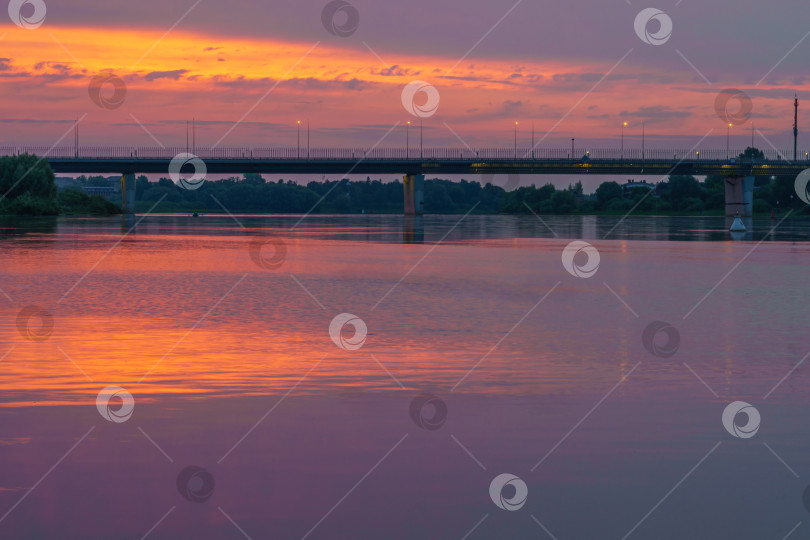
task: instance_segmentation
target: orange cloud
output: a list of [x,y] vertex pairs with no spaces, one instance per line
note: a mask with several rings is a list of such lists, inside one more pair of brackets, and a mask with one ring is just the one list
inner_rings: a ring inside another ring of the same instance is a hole
[[[469,58],[455,66],[457,59],[439,55],[404,55],[358,47],[264,39],[244,39],[175,30],[171,32],[77,27],[44,27],[31,32],[7,25],[0,67],[0,81],[9,96],[0,107],[0,119],[27,118],[27,126],[13,133],[15,138],[38,137],[44,144],[63,133],[64,125],[48,130],[34,121],[72,119],[87,113],[82,135],[95,144],[152,144],[151,135],[172,145],[184,134],[184,121],[193,117],[201,120],[200,140],[211,144],[244,117],[223,144],[288,144],[297,119],[310,118],[316,130],[316,144],[373,143],[393,125],[411,118],[399,102],[402,86],[415,79],[427,80],[439,89],[442,101],[437,115],[426,121],[433,142],[452,145],[462,144],[443,124],[451,125],[467,144],[481,146],[505,143],[516,119],[527,129],[529,120],[535,120],[538,133],[555,128],[548,142],[566,140],[569,136],[613,138],[624,119],[637,126],[644,119],[653,137],[657,128],[671,135],[702,135],[712,128],[725,132],[713,112],[714,93],[686,67],[683,73],[665,72],[654,67],[635,65],[628,60],[602,81],[609,66],[593,62],[537,61]],[[118,110],[99,109],[90,100],[86,89],[91,78],[106,69],[126,81],[126,101]],[[762,96],[760,111],[766,112],[772,104]],[[764,117],[757,127],[767,131],[770,122]]]

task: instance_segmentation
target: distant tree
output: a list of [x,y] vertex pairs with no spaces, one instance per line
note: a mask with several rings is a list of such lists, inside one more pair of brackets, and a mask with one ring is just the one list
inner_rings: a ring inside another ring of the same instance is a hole
[[259,174],[244,173],[244,182],[248,184],[265,184],[265,179]]
[[704,194],[700,182],[692,176],[678,175],[674,175],[669,177],[669,199],[674,209],[682,209],[685,200],[691,198],[695,198],[701,201]]
[[59,213],[59,206],[56,198],[57,192],[54,174],[47,161],[32,155],[25,154],[17,156],[7,156],[0,158],[0,213],[17,214],[48,215],[55,215]]
[[63,213],[72,214],[85,214],[104,215],[119,214],[122,212],[119,206],[98,195],[89,196],[83,191],[76,189],[70,188],[58,193],[58,199],[59,204]]
[[600,205],[605,206],[615,199],[621,199],[623,196],[623,191],[620,185],[614,181],[608,181],[599,185],[596,191],[596,195],[597,201]]
[[552,211],[557,214],[567,214],[573,212],[576,207],[576,198],[572,190],[564,190],[560,191],[556,191],[551,198]]
[[139,175],[136,180],[136,200],[143,198],[143,193],[150,187],[150,183],[147,177],[143,175]]
[[747,147],[741,155],[737,156],[741,159],[745,160],[749,160],[753,159],[756,160],[760,160],[764,159],[764,153],[760,150],[754,147]]
[[721,176],[708,176],[704,182],[705,200],[705,208],[710,210],[723,209],[725,206],[725,178]]
[[791,176],[778,176],[771,177],[769,182],[770,202],[775,206],[782,209],[796,208],[797,209],[807,205],[796,196],[795,183],[796,178]]

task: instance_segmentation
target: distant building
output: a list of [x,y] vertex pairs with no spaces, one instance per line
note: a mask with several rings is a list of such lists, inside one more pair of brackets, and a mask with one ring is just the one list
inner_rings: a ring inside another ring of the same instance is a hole
[[655,184],[647,183],[646,180],[638,181],[638,182],[631,179],[628,179],[626,183],[622,185],[623,193],[626,198],[633,198],[634,194],[638,192],[638,190],[647,190],[645,191],[655,190]]
[[56,177],[55,182],[58,190],[61,191],[68,188],[81,189],[80,185],[75,178],[68,177]]
[[89,195],[100,195],[104,197],[109,200],[117,197],[120,190],[116,190],[113,186],[83,186],[82,189]]

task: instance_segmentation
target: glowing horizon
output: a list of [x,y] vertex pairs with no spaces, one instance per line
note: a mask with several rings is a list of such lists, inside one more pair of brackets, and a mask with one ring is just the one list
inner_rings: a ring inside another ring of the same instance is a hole
[[[419,52],[387,42],[373,48],[366,40],[316,39],[246,35],[239,38],[226,24],[220,32],[187,24],[167,31],[161,27],[120,28],[50,22],[30,31],[9,23],[0,28],[6,52],[0,63],[0,74],[9,97],[0,112],[0,122],[14,128],[0,140],[0,145],[53,144],[80,116],[82,145],[177,146],[185,143],[185,121],[196,119],[198,146],[294,146],[298,120],[310,121],[312,146],[403,146],[406,121],[420,122],[401,105],[401,91],[410,81],[423,80],[435,86],[442,99],[435,115],[423,119],[426,143],[435,146],[511,146],[516,121],[521,146],[529,145],[531,128],[543,146],[566,148],[573,136],[581,147],[616,147],[624,124],[625,145],[640,146],[643,122],[647,147],[690,147],[705,137],[704,147],[726,147],[727,123],[715,113],[714,102],[721,84],[706,84],[696,66],[659,46],[667,64],[652,61],[639,40],[622,57],[592,59],[526,55],[525,50],[511,56],[473,48],[461,61],[455,51]],[[759,148],[788,148],[792,143],[792,94],[810,94],[806,80],[778,81],[755,85],[751,79],[733,84],[757,101],[750,120],[731,127],[732,148],[749,146],[753,121]],[[123,106],[110,110],[96,106],[87,95],[91,78],[106,71],[127,83]],[[679,62],[674,70],[671,56]]]

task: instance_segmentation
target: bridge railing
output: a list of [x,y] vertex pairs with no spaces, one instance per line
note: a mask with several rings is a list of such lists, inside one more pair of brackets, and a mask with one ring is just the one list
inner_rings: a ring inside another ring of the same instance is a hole
[[[488,148],[446,147],[374,148],[370,149],[345,147],[339,148],[256,147],[252,148],[227,147],[215,148],[157,147],[82,146],[77,149],[72,146],[47,147],[43,146],[0,146],[0,156],[16,155],[26,153],[49,158],[67,159],[71,158],[92,159],[170,159],[187,151],[205,159],[346,160],[458,160],[466,161],[483,160],[518,160],[522,161],[541,160],[580,161],[585,160],[611,160],[628,162],[649,161],[737,161],[742,150],[708,149],[692,150],[627,148],[623,150],[615,148],[574,148],[573,155],[571,148],[539,148],[517,147]],[[766,150],[763,158],[754,161],[791,163],[794,151]],[[810,151],[800,151],[796,161],[810,163]]]

